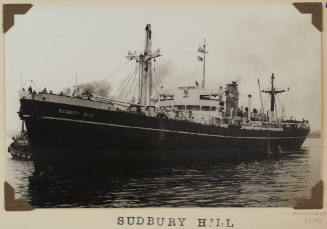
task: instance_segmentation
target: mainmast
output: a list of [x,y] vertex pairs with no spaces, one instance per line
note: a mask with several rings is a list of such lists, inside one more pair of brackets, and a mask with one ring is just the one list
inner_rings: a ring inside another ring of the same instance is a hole
[[271,103],[270,110],[272,114],[274,113],[275,109],[275,97],[277,94],[285,92],[285,90],[276,90],[274,86],[274,82],[275,76],[274,78],[274,73],[272,73],[271,80],[271,89],[269,90],[262,90],[262,92],[269,94],[270,94],[271,98]]
[[198,49],[198,52],[203,54],[203,56],[198,56],[198,60],[201,61],[203,61],[203,77],[201,87],[203,90],[205,87],[205,67],[206,59],[206,55],[208,52],[206,50],[206,39],[204,39],[204,41],[203,45],[200,45]]
[[139,64],[140,71],[139,78],[139,83],[138,90],[139,99],[138,103],[143,106],[149,106],[150,104],[150,100],[152,93],[152,60],[157,57],[161,56],[160,52],[159,48],[156,52],[152,53],[152,36],[151,25],[147,24],[145,28],[145,44],[143,53],[139,54],[138,55],[135,51],[134,53],[129,52],[127,58],[130,59],[135,59]]

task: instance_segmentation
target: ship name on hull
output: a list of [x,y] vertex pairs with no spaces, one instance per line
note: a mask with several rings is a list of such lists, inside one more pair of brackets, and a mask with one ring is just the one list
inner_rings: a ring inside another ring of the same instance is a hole
[[92,113],[82,112],[74,110],[64,109],[59,108],[58,111],[59,114],[65,114],[74,116],[78,116],[83,115],[81,116],[89,118],[93,118],[96,116]]

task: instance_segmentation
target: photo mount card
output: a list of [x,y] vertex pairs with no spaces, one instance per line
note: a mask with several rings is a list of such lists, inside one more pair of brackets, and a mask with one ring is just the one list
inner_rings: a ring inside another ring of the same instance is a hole
[[[56,5],[10,4],[3,5],[3,30],[5,42],[6,136],[4,202],[6,211],[23,211],[45,208],[130,208],[145,209],[149,207],[172,208],[286,207],[296,209],[323,209],[322,152],[320,144],[322,90],[322,4],[309,2],[279,5],[180,5],[166,4],[160,7],[152,5]],[[115,222],[133,226],[147,217],[133,218],[133,224],[122,216]],[[282,99],[289,100],[290,112],[282,103]],[[267,11],[283,12],[274,16]],[[309,20],[299,19],[302,12]],[[126,62],[115,60],[126,58]],[[131,47],[138,51],[129,51]]]

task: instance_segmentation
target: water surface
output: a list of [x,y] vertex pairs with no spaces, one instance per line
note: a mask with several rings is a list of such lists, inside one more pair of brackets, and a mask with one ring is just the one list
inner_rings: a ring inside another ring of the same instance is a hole
[[34,172],[33,163],[29,161],[19,161],[12,159],[8,153],[7,158],[7,170],[6,179],[15,189],[17,198],[28,200],[33,207],[291,207],[300,198],[310,198],[310,190],[320,179],[320,138],[308,138],[304,143],[302,148],[296,152],[291,152],[278,156],[255,159],[247,161],[226,162],[208,166],[181,166],[170,168],[136,170],[126,176],[112,176],[108,178],[99,180],[79,179],[63,179],[57,184],[51,184],[43,187],[30,185],[28,178]]

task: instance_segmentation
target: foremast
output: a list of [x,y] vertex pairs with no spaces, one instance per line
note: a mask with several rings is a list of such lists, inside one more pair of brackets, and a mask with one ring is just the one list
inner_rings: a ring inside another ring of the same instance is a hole
[[134,58],[139,65],[139,69],[138,96],[138,104],[142,106],[149,106],[153,88],[152,87],[153,76],[152,73],[152,68],[153,60],[157,57],[162,56],[160,55],[160,51],[159,49],[154,52],[152,52],[152,34],[151,25],[147,24],[145,28],[145,42],[144,51],[139,54],[136,52],[133,53],[129,52],[127,58],[132,60]]

